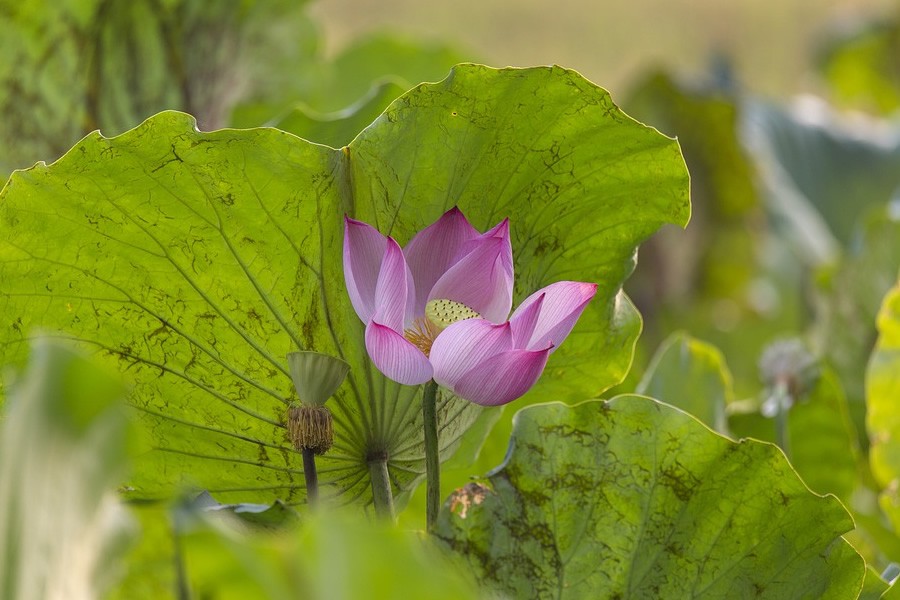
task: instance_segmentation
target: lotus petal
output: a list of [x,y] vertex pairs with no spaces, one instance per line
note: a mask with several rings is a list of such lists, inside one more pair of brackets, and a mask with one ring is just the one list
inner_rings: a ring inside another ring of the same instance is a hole
[[536,382],[542,373],[547,361],[551,348],[539,351],[513,350],[492,356],[468,372],[455,383],[452,389],[459,396],[479,405],[494,406],[508,403],[524,395]]
[[464,254],[463,249],[467,241],[479,238],[480,234],[468,221],[460,210],[455,207],[445,213],[434,223],[416,234],[403,250],[415,283],[416,291],[414,310],[417,315],[423,314],[429,291],[443,274]]
[[[516,347],[531,350],[540,350],[550,347],[554,349],[559,346],[571,331],[586,306],[594,296],[597,288],[597,284],[568,281],[560,281],[545,287],[526,298],[514,312],[510,318],[516,342]],[[533,308],[536,303],[539,309]]]
[[368,353],[376,367],[387,377],[402,384],[409,385],[416,385],[424,383],[433,377],[433,369],[427,357],[415,345],[410,342],[400,333],[387,326],[372,321],[366,326],[365,340]]
[[353,308],[363,322],[368,323],[375,312],[375,291],[388,239],[368,224],[345,217],[345,229],[343,253],[343,261],[345,282]]
[[373,319],[397,332],[402,333],[408,321],[412,321],[412,302],[415,294],[412,277],[407,266],[402,250],[395,240],[388,238],[375,290],[375,310]]
[[441,299],[452,300],[464,304],[489,321],[499,323],[506,321],[512,302],[512,292],[513,282],[511,270],[507,268],[507,255],[511,257],[508,238],[492,237],[479,239],[473,250],[452,266],[436,283],[428,295],[426,300]]
[[469,319],[452,324],[436,338],[430,352],[430,359],[434,369],[434,379],[440,384],[450,389],[454,389],[455,383],[461,379],[466,373],[480,364],[490,357],[505,351],[512,349],[512,333],[508,323],[495,325],[483,319]]

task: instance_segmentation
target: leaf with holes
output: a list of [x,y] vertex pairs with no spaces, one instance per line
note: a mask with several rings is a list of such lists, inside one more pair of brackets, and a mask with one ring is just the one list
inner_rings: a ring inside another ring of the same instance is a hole
[[[198,132],[188,115],[164,112],[118,138],[89,135],[58,162],[15,173],[0,197],[0,344],[4,362],[21,360],[29,337],[37,328],[54,331],[108,357],[132,376],[132,400],[155,446],[141,458],[130,486],[132,498],[164,498],[183,486],[207,490],[222,502],[301,503],[304,497],[300,455],[286,441],[284,421],[292,390],[285,354],[303,348],[339,355],[351,365],[350,376],[329,405],[335,420],[335,446],[318,462],[323,492],[346,501],[371,502],[368,462],[386,459],[395,492],[409,491],[424,473],[420,389],[389,382],[369,363],[362,340],[363,327],[350,305],[342,275],[343,214],[366,221],[402,243],[456,204],[483,231],[505,216],[511,216],[517,302],[542,285],[562,279],[599,282],[598,294],[567,341],[553,356],[530,398],[581,399],[618,382],[628,367],[641,322],[620,288],[634,266],[635,247],[665,222],[685,223],[688,217],[687,176],[676,142],[622,115],[605,92],[573,72],[558,68],[504,69],[462,65],[443,82],[419,86],[397,100],[348,147],[337,151],[274,129]],[[447,458],[482,409],[444,393],[438,403],[441,452]]]
[[733,442],[714,433],[685,413],[647,398],[622,395],[609,402],[589,401],[572,407],[557,403],[525,408],[517,414],[508,458],[488,479],[488,485],[472,484],[451,496],[438,519],[436,535],[462,556],[481,579],[511,597],[548,598],[856,598],[862,585],[866,565],[840,534],[854,528],[850,516],[834,496],[822,497],[809,492],[776,446],[754,441]]

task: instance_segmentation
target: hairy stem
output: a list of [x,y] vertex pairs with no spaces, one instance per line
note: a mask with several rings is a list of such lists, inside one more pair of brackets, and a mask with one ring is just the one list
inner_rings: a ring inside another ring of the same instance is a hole
[[315,459],[315,455],[313,450],[309,448],[302,448],[303,468],[306,485],[307,497],[307,503],[310,507],[314,507],[318,501],[318,480]]
[[426,471],[426,519],[427,529],[430,533],[435,526],[440,506],[440,466],[436,408],[436,396],[437,384],[432,380],[425,384],[423,395],[423,413]]
[[394,507],[392,490],[388,470],[386,455],[370,456],[368,463],[371,481],[372,485],[373,497],[376,513],[379,517],[393,520],[394,516]]

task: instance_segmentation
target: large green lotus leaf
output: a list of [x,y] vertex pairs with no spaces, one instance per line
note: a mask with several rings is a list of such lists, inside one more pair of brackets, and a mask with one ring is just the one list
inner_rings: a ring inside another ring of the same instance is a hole
[[[543,381],[530,398],[590,396],[622,379],[641,323],[619,288],[632,269],[636,245],[664,222],[684,223],[688,217],[687,177],[677,144],[621,114],[604,91],[572,72],[557,68],[495,70],[478,66],[459,66],[444,83],[420,86],[398,100],[349,147],[337,151],[273,129],[200,133],[186,114],[163,113],[118,138],[90,135],[58,162],[16,173],[0,197],[0,305],[3,357],[20,361],[30,332],[38,327],[59,331],[117,362],[134,380],[132,403],[140,412],[155,447],[140,462],[129,492],[136,498],[165,497],[184,484],[208,490],[223,502],[304,501],[300,457],[285,440],[284,418],[292,389],[284,355],[299,348],[339,354],[351,364],[350,376],[329,405],[335,417],[336,447],[319,461],[321,482],[343,501],[371,502],[368,461],[387,459],[395,491],[409,490],[424,472],[419,390],[384,379],[365,357],[361,323],[351,308],[342,280],[342,215],[363,219],[404,243],[456,203],[483,230],[509,214],[512,222],[517,298],[564,277],[600,283],[598,294],[571,336],[549,362]],[[482,409],[443,393],[438,405],[442,453],[447,458]]]
[[13,383],[8,404],[0,423],[0,597],[9,600],[30,600],[36,598],[98,598],[119,574],[116,569],[108,569],[108,562],[119,555],[132,525],[115,491],[127,469],[129,442],[128,425],[122,399],[125,391],[119,381],[70,349],[41,338],[33,343],[27,367]]
[[897,400],[900,396],[900,283],[886,295],[878,316],[879,338],[869,363],[866,375],[866,389],[868,409],[867,428],[871,442],[869,458],[873,475],[883,490],[880,499],[881,507],[890,519],[896,531],[900,531],[900,414],[897,410]]
[[686,413],[644,397],[621,396],[608,402],[590,401],[572,407],[556,403],[526,408],[517,414],[508,459],[488,477],[488,485],[471,484],[450,497],[441,513],[435,534],[464,558],[482,579],[512,597],[531,598],[856,598],[863,583],[865,564],[840,535],[853,527],[852,520],[836,498],[811,494],[776,447],[756,441],[733,442],[714,433]]
[[726,406],[733,401],[732,378],[721,352],[713,346],[682,333],[676,333],[671,336],[659,347],[642,379],[636,389],[637,393],[655,398],[677,407],[691,414],[712,429],[727,435]]

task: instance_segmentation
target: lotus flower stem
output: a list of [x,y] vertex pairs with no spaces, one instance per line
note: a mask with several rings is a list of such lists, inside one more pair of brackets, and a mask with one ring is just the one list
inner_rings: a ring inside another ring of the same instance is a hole
[[387,454],[381,454],[376,456],[370,456],[368,462],[373,494],[373,501],[375,506],[376,514],[380,517],[391,520],[394,520],[394,508],[393,497],[387,464]]
[[426,521],[427,531],[432,532],[438,516],[440,505],[440,467],[436,407],[436,396],[437,384],[431,379],[425,385],[423,395],[423,413],[426,471]]
[[788,425],[788,412],[792,403],[792,399],[787,382],[783,380],[779,380],[773,393],[775,398],[777,410],[775,417],[775,431],[776,443],[790,460],[791,452]]
[[303,468],[305,478],[307,497],[307,503],[311,508],[316,506],[318,499],[318,480],[315,459],[315,454],[313,450],[309,448],[302,448]]

